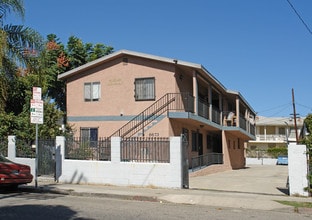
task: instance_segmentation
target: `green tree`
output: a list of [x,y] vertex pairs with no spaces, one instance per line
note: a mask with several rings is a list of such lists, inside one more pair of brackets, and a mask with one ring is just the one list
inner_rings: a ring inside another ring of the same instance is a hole
[[55,34],[51,34],[47,36],[47,40],[44,52],[41,57],[41,62],[43,66],[45,76],[47,91],[46,95],[52,99],[55,103],[56,107],[65,113],[66,104],[65,82],[57,79],[58,75],[68,70],[69,70],[69,61],[63,44],[59,40]]
[[66,85],[64,81],[57,80],[58,75],[65,72],[78,67],[101,57],[109,54],[113,52],[113,47],[107,46],[103,44],[96,44],[88,43],[84,44],[82,40],[74,36],[69,37],[68,42],[66,47],[61,43],[55,34],[51,34],[47,36],[47,40],[45,56],[45,62],[48,68],[46,72],[48,80],[47,79],[48,91],[48,96],[55,101],[57,107],[66,113]]
[[86,43],[88,44],[85,44],[86,49],[88,54],[86,62],[90,62],[97,59],[109,54],[113,52],[113,47],[107,46],[103,44],[98,43],[93,46],[91,43]]
[[9,87],[9,83],[14,77],[17,72],[19,67],[29,65],[32,64],[29,62],[33,56],[37,56],[40,52],[42,45],[43,40],[39,33],[29,27],[25,27],[21,25],[4,24],[5,20],[9,13],[13,12],[14,14],[23,19],[25,13],[22,0],[1,0],[0,3],[0,47],[1,45],[0,54],[0,111],[4,111],[7,103],[6,102],[8,99],[8,93],[7,88]]
[[305,136],[301,142],[307,146],[307,151],[309,159],[309,168],[310,172],[308,176],[309,184],[310,182],[310,187],[309,189],[312,194],[312,114],[310,114],[305,118],[304,123],[306,129],[307,135]]
[[53,137],[61,134],[60,125],[63,120],[68,130],[70,131],[70,127],[66,123],[65,119],[66,111],[66,92],[65,94],[66,87],[65,82],[57,79],[58,75],[93,60],[110,53],[113,51],[113,47],[107,47],[102,44],[96,44],[94,47],[92,43],[85,44],[79,39],[73,36],[69,38],[68,45],[65,47],[59,40],[55,34],[49,34],[47,38],[44,49],[43,49],[38,57],[32,57],[28,60],[30,64],[24,69],[20,71],[24,74],[16,74],[18,75],[22,75],[22,77],[16,77],[15,83],[12,86],[9,94],[13,103],[9,102],[10,105],[16,102],[22,103],[14,106],[10,110],[17,114],[22,118],[28,118],[28,120],[20,120],[20,124],[23,124],[24,128],[24,133],[19,135],[22,136],[26,139],[28,133],[30,138],[34,137],[34,130],[29,121],[29,105],[32,94],[31,93],[33,86],[41,86],[43,98],[45,100],[44,109],[44,124],[39,126],[39,133],[40,137]]
[[58,80],[58,75],[79,66],[113,52],[113,48],[100,44],[93,45],[92,43],[85,44],[78,38],[73,36],[69,38],[67,48],[61,43],[55,34],[48,35],[45,43],[40,35],[32,29],[18,25],[4,25],[5,18],[11,12],[15,13],[18,17],[24,18],[25,13],[22,0],[0,0],[0,135],[5,136],[13,134],[23,139],[28,143],[32,143],[35,136],[35,126],[30,123],[30,101],[32,97],[32,87],[37,86],[42,87],[42,97],[44,101],[44,124],[39,126],[39,134],[41,138],[47,138],[54,137],[61,134],[60,125],[65,117],[66,111],[66,103],[65,82]]
[[87,49],[83,43],[79,38],[72,36],[70,36],[67,45],[67,52],[71,69],[73,69],[82,65],[86,63],[87,61]]

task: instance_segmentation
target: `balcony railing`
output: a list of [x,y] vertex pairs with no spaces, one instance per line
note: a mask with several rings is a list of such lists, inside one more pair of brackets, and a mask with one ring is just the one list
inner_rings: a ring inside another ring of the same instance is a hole
[[195,157],[192,158],[191,163],[191,167],[192,171],[194,171],[198,169],[203,169],[201,168],[206,167],[210,165],[217,164],[223,164],[223,154],[221,153],[207,153],[209,154],[202,155]]
[[169,103],[168,108],[168,110],[172,110],[190,112],[194,112],[194,98],[191,94],[187,93],[168,93],[167,96],[168,96],[168,100],[174,100],[174,102]]
[[221,111],[218,109],[214,107],[212,107],[212,118],[211,120],[216,123],[218,124],[222,124],[220,122]]
[[207,119],[209,119],[209,104],[203,99],[199,98],[198,103],[198,115]]
[[261,141],[276,142],[286,142],[287,140],[286,135],[280,134],[282,135],[268,134],[266,135],[256,135],[256,141]]
[[[231,126],[236,127],[237,125],[236,117],[233,121],[233,123],[228,124],[226,120],[223,123],[221,119],[221,115],[222,113],[222,118],[227,118],[229,112],[222,112],[216,107],[212,106],[211,111],[211,119],[210,116],[210,108],[209,104],[205,99],[199,98],[198,101],[198,115],[213,122],[217,124],[222,125],[222,122],[224,126]],[[169,106],[169,110],[180,110],[188,112],[194,112],[194,97],[188,93],[183,93],[179,94],[170,94],[169,93],[170,97],[175,98],[176,101],[170,104]],[[250,134],[255,135],[255,125],[254,125],[247,120],[244,116],[240,115],[238,121],[239,119],[239,127],[244,130],[249,132]]]
[[[244,116],[240,115],[237,121],[237,118],[234,112],[227,111],[223,111],[225,112],[222,112],[223,116],[223,126],[238,127],[248,132],[253,135],[255,135],[255,125],[245,118]],[[232,113],[232,115],[229,114]],[[237,123],[238,122],[240,123]]]
[[255,135],[255,125],[254,124],[250,124],[250,134]]
[[245,130],[247,130],[246,127],[247,129],[246,119],[244,117],[240,116],[239,117],[239,127]]

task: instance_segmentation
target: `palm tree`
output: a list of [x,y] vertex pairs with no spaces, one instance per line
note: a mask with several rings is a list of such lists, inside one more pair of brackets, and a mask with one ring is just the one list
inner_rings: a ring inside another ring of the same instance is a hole
[[6,18],[8,13],[12,11],[18,16],[23,19],[24,19],[24,15],[25,13],[22,0],[0,0],[0,43],[1,47],[0,56],[0,67],[2,67],[2,60],[4,57],[5,51],[7,48],[7,35],[5,31],[3,26],[5,18]]
[[25,27],[21,25],[4,24],[5,19],[8,14],[12,12],[23,20],[25,12],[23,5],[23,0],[0,0],[0,112],[4,110],[7,97],[7,82],[13,79],[16,74],[19,67],[25,67],[32,64],[28,61],[31,61],[34,57],[38,56],[41,50],[43,44],[43,40],[39,33],[28,27]]
[[1,19],[6,16],[7,12],[10,12],[12,10],[18,15],[23,18],[24,18],[25,11],[23,5],[23,0],[0,0],[0,19]]

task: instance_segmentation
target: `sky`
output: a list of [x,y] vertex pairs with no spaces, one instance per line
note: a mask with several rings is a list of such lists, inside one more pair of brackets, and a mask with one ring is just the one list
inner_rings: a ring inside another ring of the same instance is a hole
[[[36,30],[45,37],[53,32],[66,46],[69,36],[79,37],[84,43],[101,43],[113,47],[115,51],[124,49],[201,64],[224,85],[227,89],[240,92],[258,115],[270,117],[291,117],[294,105],[298,117],[303,117],[312,112],[312,31],[312,4],[312,0],[184,0],[91,0],[87,1],[77,0],[58,0],[48,1],[24,0],[25,14],[25,20],[14,20],[15,24],[21,24]],[[292,88],[294,92],[295,106],[292,102]],[[298,16],[291,7],[290,1],[302,20]]]

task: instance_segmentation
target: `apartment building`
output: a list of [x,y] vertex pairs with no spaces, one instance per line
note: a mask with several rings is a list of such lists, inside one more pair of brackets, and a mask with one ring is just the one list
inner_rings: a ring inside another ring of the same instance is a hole
[[66,81],[67,89],[67,120],[74,128],[74,135],[96,140],[100,137],[110,137],[114,136],[125,137],[137,136],[152,137],[167,137],[184,135],[187,141],[187,155],[190,165],[193,158],[212,153],[217,153],[223,156],[223,169],[243,168],[245,164],[244,147],[248,141],[255,139],[255,118],[256,114],[254,110],[240,93],[226,88],[206,69],[200,64],[126,50],[121,50],[59,75],[58,79]]
[[295,123],[293,118],[289,117],[272,117],[256,116],[256,139],[248,141],[247,149],[253,151],[264,151],[270,148],[277,147],[283,147],[287,146],[287,144],[292,142],[296,142],[296,135],[299,137],[303,134],[301,134],[303,126],[304,118],[297,118],[296,120],[297,130],[297,134],[296,134]]

